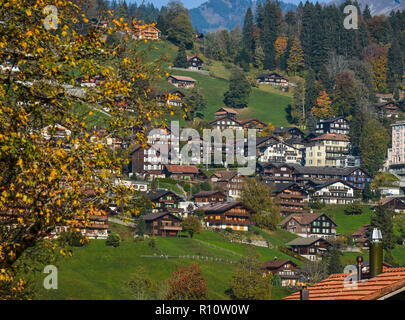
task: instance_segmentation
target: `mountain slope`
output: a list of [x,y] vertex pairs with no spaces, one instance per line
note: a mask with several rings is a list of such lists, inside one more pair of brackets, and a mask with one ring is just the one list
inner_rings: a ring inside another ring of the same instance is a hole
[[[200,32],[211,32],[220,29],[226,29],[230,30],[239,24],[242,26],[243,24],[244,17],[248,8],[256,9],[258,3],[265,1],[263,0],[209,0],[198,7],[190,10],[190,15],[193,26]],[[280,1],[280,8],[285,12],[296,9],[296,5]]]
[[[370,9],[372,15],[389,15],[389,14],[393,9],[394,11],[401,10],[405,10],[405,1],[403,0],[358,0],[359,5],[363,11],[367,4],[368,5]],[[332,0],[331,3],[338,5],[342,4],[345,0]]]

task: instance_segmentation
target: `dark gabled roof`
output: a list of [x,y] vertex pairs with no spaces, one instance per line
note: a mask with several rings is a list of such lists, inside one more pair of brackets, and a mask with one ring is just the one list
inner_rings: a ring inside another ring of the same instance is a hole
[[282,134],[286,132],[291,132],[289,131],[295,130],[299,131],[299,132],[303,137],[304,135],[304,134],[299,128],[295,127],[275,127],[274,131],[273,129],[273,134]]
[[290,260],[286,259],[281,260],[275,259],[274,260],[270,260],[262,264],[262,268],[271,269],[277,269],[288,263],[292,264],[295,268],[297,265],[297,264]]
[[319,190],[330,185],[338,182],[344,184],[349,187],[355,189],[351,184],[346,181],[338,179],[332,179],[334,180],[323,181],[319,181],[313,180],[315,181],[310,181],[309,183],[315,190]]
[[329,217],[324,213],[300,213],[298,214],[291,214],[284,219],[278,224],[280,225],[284,225],[292,219],[294,219],[298,222],[303,225],[307,225],[311,223],[315,220],[323,215],[324,215],[336,226],[337,224]]
[[210,178],[211,178],[214,176],[218,177],[219,180],[223,180],[228,181],[232,179],[233,178],[238,175],[237,170],[231,170],[227,171],[218,171],[212,174]]
[[224,117],[217,118],[209,122],[209,124],[216,123],[218,121],[225,120],[223,119],[228,119],[235,122],[240,125],[243,125],[240,123],[241,122],[235,119],[230,117],[228,113],[227,115],[223,116]]
[[295,171],[302,174],[320,174],[329,175],[342,176],[346,176],[350,174],[354,171],[359,169],[363,171],[367,174],[369,175],[369,173],[364,169],[360,167],[335,168],[331,167],[325,167],[307,166],[303,166],[299,164],[290,164],[290,166],[294,168]]
[[152,190],[147,193],[147,197],[152,201],[158,200],[159,199],[164,196],[168,194],[171,194],[178,198],[181,198],[173,192],[169,190],[159,189],[157,190]]
[[307,193],[301,186],[296,183],[292,182],[293,183],[277,183],[275,184],[275,188],[274,192],[276,195],[281,192],[292,187],[297,187],[302,191],[307,194]]
[[334,122],[338,120],[343,119],[347,121],[349,121],[343,116],[336,116],[338,117],[333,117],[321,119],[317,122],[320,123],[327,123]]
[[179,90],[173,89],[168,91],[166,90],[162,90],[156,95],[159,96],[167,96],[169,94],[174,94],[178,93],[179,94],[183,97],[186,95]]
[[220,202],[208,204],[198,209],[202,210],[206,213],[221,213],[233,208],[236,206],[241,205],[245,207],[246,209],[251,210],[241,202],[239,201],[230,201],[228,202]]
[[300,237],[301,238],[297,238],[285,244],[288,246],[307,246],[319,241],[322,240],[328,243],[329,243],[328,241],[321,237],[308,237],[304,238]]
[[158,211],[160,212],[151,213],[144,215],[143,218],[146,221],[152,221],[157,219],[166,215],[170,215],[175,218],[181,221],[182,219],[171,213],[167,211]]
[[257,78],[271,77],[278,78],[282,78],[288,80],[288,79],[284,77],[277,73],[273,72],[271,73],[266,73],[258,76]]
[[197,197],[208,197],[219,193],[220,194],[225,197],[225,194],[222,192],[218,190],[211,190],[209,191],[201,191],[195,194],[192,198],[195,199]]
[[185,76],[173,75],[169,75],[168,78],[170,78],[170,77],[180,81],[192,82],[196,82],[196,80],[190,77]]

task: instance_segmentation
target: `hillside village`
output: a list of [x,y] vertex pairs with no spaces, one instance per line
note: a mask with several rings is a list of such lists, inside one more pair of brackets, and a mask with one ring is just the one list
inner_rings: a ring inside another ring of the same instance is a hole
[[[403,74],[396,74],[386,81],[396,82],[363,94],[374,94],[363,111],[359,107],[350,86],[358,83],[352,72],[338,71],[335,79],[324,80],[323,67],[316,67],[317,61],[310,61],[311,69],[306,71],[303,52],[296,65],[284,54],[296,45],[291,14],[286,16],[285,27],[290,31],[277,37],[285,46],[269,64],[267,48],[258,66],[244,34],[242,50],[233,61],[217,59],[205,42],[220,35],[199,33],[193,30],[187,39],[179,39],[171,33],[170,20],[161,13],[155,22],[140,16],[129,20],[128,28],[120,32],[137,50],[142,47],[145,61],[165,59],[153,69],[165,72],[151,83],[145,80],[141,103],[124,92],[113,96],[112,103],[103,104],[98,94],[108,88],[108,73],[96,72],[86,76],[74,76],[74,85],[64,84],[63,90],[69,99],[85,100],[93,93],[102,107],[79,107],[80,114],[88,124],[77,122],[85,134],[79,136],[74,121],[61,119],[37,125],[35,141],[55,151],[86,153],[95,164],[85,184],[76,183],[69,173],[60,175],[61,186],[69,185],[81,195],[72,198],[71,218],[55,220],[41,235],[41,239],[65,242],[74,256],[57,255],[57,264],[60,269],[61,291],[38,290],[39,299],[142,299],[129,283],[138,277],[154,283],[162,283],[188,267],[197,268],[207,283],[205,299],[247,299],[236,294],[238,276],[243,278],[242,259],[252,259],[258,278],[268,283],[267,293],[254,299],[292,300],[325,299],[403,299],[405,272],[405,119]],[[0,222],[4,230],[17,229],[27,204],[16,203],[0,209]],[[113,22],[97,17],[89,21],[91,30],[99,30],[101,48],[116,42],[107,31]],[[348,264],[356,267],[357,280],[367,280],[346,295],[343,289],[344,269]],[[128,130],[109,132],[108,120],[115,117],[117,111],[123,119],[136,118]],[[2,61],[0,73],[17,76],[23,71],[10,60]],[[99,168],[96,153],[102,149],[106,152],[100,155],[105,162],[118,155],[122,161],[104,170]],[[249,167],[234,161],[237,156],[254,163],[253,172],[245,174],[239,169]],[[177,1],[165,10],[182,16],[186,10]],[[206,131],[221,135],[215,143],[205,141]],[[160,299],[169,297],[154,292],[143,299]],[[243,31],[248,30],[252,12],[247,11]],[[87,207],[86,218],[76,206],[79,202]],[[141,122],[143,102],[147,111],[146,124]],[[365,293],[362,287],[372,283],[377,288]],[[42,180],[52,182],[53,174],[51,169]],[[116,10],[121,14],[126,12],[121,1]],[[396,20],[404,24],[404,14],[399,12]],[[263,10],[276,9],[269,0]],[[87,142],[97,149],[80,148]],[[106,180],[97,180],[97,174],[109,176]],[[373,56],[382,53],[373,47]],[[249,39],[259,48],[259,40]],[[231,133],[232,139],[225,137],[224,132]],[[130,194],[124,202],[124,190]]]

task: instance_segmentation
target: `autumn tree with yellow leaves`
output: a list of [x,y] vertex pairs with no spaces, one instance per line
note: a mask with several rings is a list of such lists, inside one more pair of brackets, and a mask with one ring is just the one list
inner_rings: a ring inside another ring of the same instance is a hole
[[[144,60],[146,55],[131,38],[128,25],[121,19],[114,17],[112,13],[106,30],[93,27],[81,11],[81,1],[51,0],[3,0],[0,9],[0,139],[0,299],[31,298],[26,289],[26,280],[18,275],[23,273],[21,259],[38,246],[44,246],[51,252],[67,253],[68,249],[58,247],[55,240],[47,240],[58,225],[74,227],[79,223],[88,224],[89,216],[103,214],[110,203],[115,203],[135,214],[140,211],[138,197],[125,187],[114,183],[121,175],[122,168],[128,161],[125,152],[116,153],[103,143],[103,137],[93,130],[94,118],[103,119],[106,136],[131,137],[131,143],[144,143],[147,128],[160,124],[170,110],[162,110],[151,97],[149,84],[163,75],[159,65]],[[88,79],[96,76],[101,79],[96,86],[81,86],[79,79]],[[104,35],[119,34],[120,41],[106,42],[102,40]],[[59,128],[66,128],[62,137]]]
[[331,117],[334,115],[334,111],[332,107],[331,108],[332,102],[326,91],[322,90],[323,91],[320,91],[319,95],[316,101],[317,101],[317,105],[316,106],[312,108],[313,113],[316,117],[321,118]]

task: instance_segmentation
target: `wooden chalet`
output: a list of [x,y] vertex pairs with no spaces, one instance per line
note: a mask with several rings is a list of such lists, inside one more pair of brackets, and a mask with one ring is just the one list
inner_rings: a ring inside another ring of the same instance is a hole
[[397,213],[401,213],[405,212],[405,197],[387,197],[382,199],[381,199],[377,205],[381,205],[382,206],[386,209],[393,211]]
[[196,80],[190,77],[184,76],[171,75],[167,77],[167,81],[177,87],[184,88],[193,88],[195,84]]
[[369,236],[371,225],[369,224],[367,224],[362,226],[352,233],[352,237],[353,241],[357,246],[361,247],[366,248],[370,246],[370,241]]
[[291,241],[286,244],[287,246],[291,247],[293,252],[311,261],[320,260],[322,256],[327,252],[331,245],[328,241],[323,238],[315,237],[309,237],[307,238],[297,238]]
[[213,190],[209,191],[201,191],[193,195],[192,199],[197,205],[202,206],[211,203],[223,202],[226,201],[226,196],[223,192],[216,190]]
[[307,213],[305,207],[307,203],[306,201],[308,197],[307,193],[302,187],[295,183],[289,183],[285,184],[275,184],[275,188],[274,193],[276,197],[276,202],[279,206],[281,215],[285,217],[293,213]]
[[182,92],[178,90],[173,90],[167,91],[163,90],[165,91],[160,91],[156,96],[157,101],[159,105],[167,105],[180,107],[183,106],[183,100],[185,96]]
[[195,70],[201,70],[203,66],[203,60],[197,56],[189,56],[188,58],[187,56],[188,68],[188,69]]
[[292,214],[288,216],[283,220],[279,224],[282,228],[290,232],[299,236],[307,238],[312,237],[324,237],[324,238],[336,236],[336,223],[329,217],[324,213],[303,213],[299,214]]
[[285,259],[281,260],[275,258],[274,260],[270,260],[262,264],[261,267],[266,274],[272,273],[273,275],[278,274],[281,279],[283,287],[295,286],[299,278],[296,271],[297,267],[297,264],[290,260]]
[[223,108],[218,109],[215,113],[215,117],[217,118],[221,118],[225,116],[229,116],[227,117],[235,119],[238,113],[238,112],[230,108],[223,107]]
[[237,170],[230,170],[226,171],[218,171],[211,175],[210,179],[213,184],[219,186],[226,192],[229,197],[234,199],[238,199],[241,195],[242,190],[245,183],[245,177],[238,174]]
[[266,124],[256,119],[246,119],[244,120],[239,120],[239,122],[245,130],[251,129],[255,129],[259,132],[261,132],[266,126]]
[[177,180],[190,181],[194,181],[194,180],[206,178],[206,177],[203,172],[196,167],[197,166],[187,165],[171,165],[165,164],[164,167],[163,172],[167,178],[171,178]]
[[257,78],[258,83],[263,84],[267,84],[275,86],[288,87],[289,85],[289,80],[286,78],[276,73],[267,73],[259,76]]
[[161,34],[160,30],[156,28],[154,24],[148,24],[142,25],[138,24],[133,21],[131,32],[134,39],[141,40],[159,40],[160,34]]
[[305,189],[308,193],[310,197],[310,201],[314,202],[318,200],[326,204],[343,204],[343,205],[355,202],[355,189],[352,185],[345,181],[334,179],[336,180],[330,180],[326,182],[322,181],[309,181],[305,187]]
[[222,131],[226,129],[235,129],[242,130],[244,129],[242,124],[240,120],[236,120],[233,116],[227,115],[224,116],[219,118],[214,119],[208,123],[215,129]]
[[150,213],[143,216],[144,222],[145,220],[146,233],[155,236],[172,236],[176,237],[182,229],[181,223],[182,219],[171,213],[167,211],[159,211],[161,212]]
[[182,201],[182,198],[171,191],[162,189],[157,189],[159,190],[152,190],[147,193],[147,196],[151,202],[155,205],[155,207],[154,211],[173,209],[175,209],[179,208],[179,202]]
[[261,178],[263,180],[267,183],[284,184],[294,183],[293,171],[294,169],[290,165],[283,163],[257,163],[257,171]]
[[108,235],[108,227],[109,229],[108,221],[108,217],[105,213],[105,215],[90,215],[87,220],[82,220],[82,218],[76,217],[73,221],[72,229],[77,230],[82,233],[82,235],[87,237],[91,239],[106,239]]
[[200,208],[205,214],[205,220],[208,227],[223,229],[229,229],[243,231],[248,231],[248,226],[253,223],[249,220],[252,210],[240,202],[236,201],[232,201],[226,202],[211,203]]
[[348,135],[349,133],[350,128],[349,121],[343,116],[338,116],[340,117],[336,117],[320,119],[317,123],[315,133],[318,135],[329,133],[336,134],[341,134]]
[[384,116],[388,118],[398,118],[400,108],[398,104],[396,102],[392,101],[389,101],[385,102],[381,102],[375,105],[375,108],[378,115]]
[[273,130],[272,134],[282,140],[286,140],[294,138],[304,139],[305,135],[299,128],[295,127],[277,127]]

